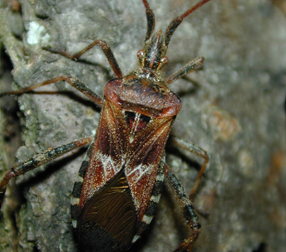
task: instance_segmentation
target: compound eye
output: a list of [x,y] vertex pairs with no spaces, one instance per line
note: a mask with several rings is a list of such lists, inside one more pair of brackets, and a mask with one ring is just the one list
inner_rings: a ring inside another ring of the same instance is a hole
[[161,60],[160,62],[163,64],[167,64],[168,62],[168,57],[166,56],[164,56]]
[[142,59],[144,56],[144,51],[143,50],[139,50],[137,53],[137,57],[140,59]]

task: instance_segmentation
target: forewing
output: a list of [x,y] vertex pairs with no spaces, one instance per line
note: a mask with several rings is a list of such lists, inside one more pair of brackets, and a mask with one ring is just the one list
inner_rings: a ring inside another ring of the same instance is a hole
[[151,121],[147,128],[138,134],[130,145],[128,152],[128,159],[125,170],[127,179],[137,211],[138,220],[140,220],[143,216],[151,194],[156,177],[159,164],[164,153],[165,146],[173,119],[171,118],[161,118],[163,119],[158,119],[154,122]]
[[86,171],[81,197],[81,201],[80,205],[81,209],[87,201],[95,192],[99,190],[119,172],[124,164],[124,160],[122,158],[126,152],[127,144],[128,139],[124,133],[126,131],[126,124],[124,121],[121,110],[107,101],[105,101],[103,109],[102,108],[100,123],[98,127],[93,149],[92,149],[88,166]]

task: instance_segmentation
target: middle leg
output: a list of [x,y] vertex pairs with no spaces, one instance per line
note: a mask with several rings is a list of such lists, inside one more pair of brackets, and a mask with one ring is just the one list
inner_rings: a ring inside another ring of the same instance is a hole
[[176,137],[172,137],[171,139],[172,143],[178,147],[182,148],[203,158],[204,158],[204,162],[199,171],[198,175],[194,184],[191,191],[190,197],[191,201],[194,197],[197,190],[202,177],[206,169],[207,165],[209,161],[209,156],[206,151],[196,145],[187,143],[181,139],[180,139]]
[[201,226],[198,220],[198,216],[195,209],[186,193],[184,189],[172,171],[166,163],[165,165],[165,175],[179,203],[181,210],[183,213],[184,217],[187,221],[187,223],[191,229],[192,231],[191,235],[181,243],[179,247],[174,251],[172,252],[190,252],[192,248],[194,243],[198,237],[200,228]]
[[68,76],[60,76],[55,78],[45,81],[41,83],[32,85],[18,90],[2,93],[0,93],[0,98],[6,95],[21,95],[28,92],[32,91],[40,87],[55,83],[61,81],[65,81],[72,86],[81,92],[86,96],[92,100],[95,104],[101,108],[103,104],[103,99],[84,84],[82,83],[78,80],[72,77]]

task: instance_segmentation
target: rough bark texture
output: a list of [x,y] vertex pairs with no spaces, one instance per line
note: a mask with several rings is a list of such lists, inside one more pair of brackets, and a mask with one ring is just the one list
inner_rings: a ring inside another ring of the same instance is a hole
[[[183,107],[172,129],[172,134],[178,136],[207,150],[210,156],[210,163],[194,202],[197,209],[208,214],[201,218],[202,229],[193,251],[229,251],[264,251],[279,252],[285,250],[285,184],[286,178],[285,163],[286,23],[284,14],[268,0],[213,0],[188,17],[177,30],[171,40],[168,52],[169,62],[166,72],[167,76],[198,55],[206,58],[203,70],[189,74],[187,79],[177,81],[171,88],[181,96]],[[65,74],[74,76],[102,96],[103,86],[113,74],[101,50],[97,47],[86,53],[83,58],[95,64],[77,63],[43,50],[43,45],[73,53],[77,52],[96,39],[105,39],[113,50],[122,70],[125,75],[137,66],[136,53],[142,46],[146,30],[145,8],[140,0],[111,0],[107,1],[91,0],[74,1],[68,0],[21,0],[21,12],[13,11],[9,5],[17,1],[0,1],[0,30],[2,53],[8,55],[12,63],[13,90]],[[77,152],[18,178],[16,182],[21,201],[10,187],[3,208],[4,217],[1,221],[0,240],[0,251],[76,251],[76,244],[71,227],[69,199],[73,186],[73,182],[83,157],[83,152]],[[99,116],[90,103],[64,82],[42,89],[51,91],[66,90],[64,94],[23,95],[18,98],[21,129],[22,146],[15,155],[20,162],[50,147],[55,147],[82,137],[94,135]],[[135,252],[162,251],[172,251],[190,232],[171,192],[166,186],[157,214],[147,234],[131,249]],[[195,179],[201,159],[172,147],[167,147],[167,161],[189,193]],[[1,116],[0,160],[0,170],[9,169],[11,157],[17,143],[17,126],[11,129],[12,124],[7,118],[11,113],[12,104],[1,97],[1,107],[7,112]],[[157,28],[165,29],[171,20],[192,5],[196,1],[170,0],[149,0],[156,17]],[[4,83],[11,83],[4,62],[8,57],[2,57],[1,64],[0,92],[4,92]],[[9,125],[13,134],[6,133]]]

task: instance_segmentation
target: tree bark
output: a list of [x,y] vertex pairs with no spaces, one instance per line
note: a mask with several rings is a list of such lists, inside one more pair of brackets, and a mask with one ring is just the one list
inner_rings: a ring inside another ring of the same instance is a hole
[[[285,175],[285,110],[286,22],[284,14],[268,0],[213,0],[197,10],[183,21],[172,37],[168,51],[169,63],[164,73],[168,76],[197,56],[205,57],[204,69],[191,73],[171,86],[181,98],[183,107],[173,126],[171,134],[202,147],[210,154],[210,162],[193,203],[199,211],[208,213],[200,218],[202,229],[193,251],[270,251],[285,251]],[[124,74],[128,73],[137,67],[137,51],[142,48],[146,30],[145,8],[140,0],[125,1],[121,0],[100,1],[42,0],[33,1],[21,0],[21,13],[7,7],[7,2],[1,1],[0,18],[0,35],[4,53],[9,56],[13,66],[13,83],[11,88],[16,89],[41,82],[62,75],[69,75],[77,78],[98,94],[102,95],[104,86],[114,75],[104,55],[99,48],[92,49],[81,58],[88,62],[75,62],[44,50],[45,45],[74,54],[97,39],[103,39],[110,45]],[[0,232],[0,251],[77,251],[71,223],[69,199],[75,178],[84,155],[83,149],[16,179],[17,188],[9,189],[8,197],[3,206],[5,210]],[[99,117],[98,110],[75,90],[64,83],[58,83],[40,90],[56,91],[61,90],[58,94],[26,94],[18,97],[22,147],[15,153],[19,163],[51,147],[56,147],[82,137],[94,135]],[[166,186],[156,215],[147,234],[131,249],[135,252],[162,251],[173,251],[190,233],[171,191]],[[190,192],[202,159],[174,147],[167,146],[167,162],[188,192]],[[171,20],[186,11],[195,1],[164,0],[150,0],[149,4],[155,13],[157,29],[165,30]],[[1,171],[12,165],[6,163],[7,152],[12,153],[14,148],[7,149],[7,137],[1,140]],[[1,114],[1,123],[6,122],[10,104],[1,97],[1,108],[5,107],[6,114]],[[2,67],[0,92],[5,92],[2,88],[6,68]],[[22,201],[15,197],[16,191],[22,195]],[[0,135],[6,135],[3,126]],[[2,57],[2,64],[8,58]],[[10,139],[9,144],[16,144]],[[13,214],[8,213],[13,208]]]

